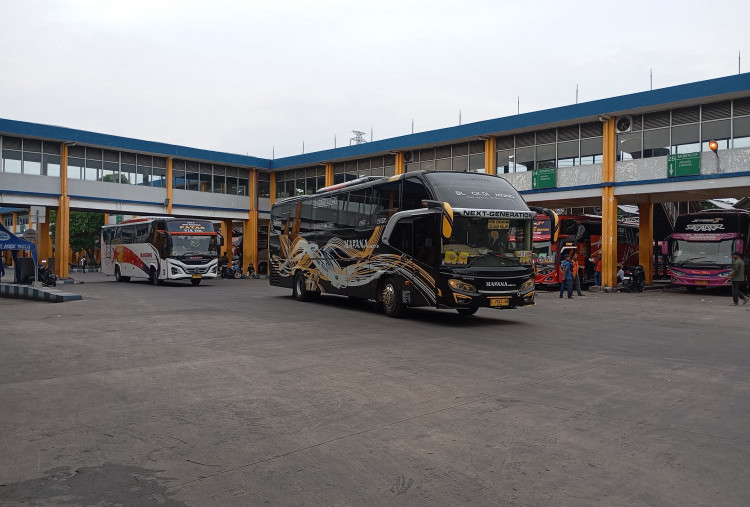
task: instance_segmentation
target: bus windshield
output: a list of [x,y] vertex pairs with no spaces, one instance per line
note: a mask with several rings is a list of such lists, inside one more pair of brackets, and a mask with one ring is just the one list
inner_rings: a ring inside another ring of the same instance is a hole
[[178,257],[188,255],[200,255],[217,256],[217,246],[216,237],[212,235],[198,235],[170,234],[171,240],[171,256]]
[[443,240],[443,253],[442,264],[447,265],[464,265],[476,267],[492,267],[517,266],[522,263],[526,264],[530,263],[530,252],[524,250],[524,226],[528,221],[522,220],[479,217],[455,216],[452,234],[449,238]]
[[689,264],[706,264],[729,265],[732,263],[733,239],[725,239],[725,240],[713,242],[697,241],[675,240],[673,248],[673,263],[676,265]]

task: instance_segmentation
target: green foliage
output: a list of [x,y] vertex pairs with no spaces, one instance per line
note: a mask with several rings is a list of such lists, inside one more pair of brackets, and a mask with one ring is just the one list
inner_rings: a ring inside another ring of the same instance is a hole
[[[77,211],[70,211],[70,245],[73,251],[90,250],[97,245],[100,235],[101,226],[104,225],[104,215],[101,213]],[[50,232],[53,238],[56,239],[55,233],[56,217],[56,210],[50,210]]]
[[126,183],[130,183],[128,177],[123,174],[117,175],[112,174],[108,174],[104,176],[99,180],[105,182]]

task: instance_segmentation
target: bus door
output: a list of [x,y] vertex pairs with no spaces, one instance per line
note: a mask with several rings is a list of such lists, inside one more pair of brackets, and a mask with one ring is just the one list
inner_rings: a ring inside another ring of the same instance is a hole
[[403,291],[405,303],[417,306],[436,305],[436,283],[437,267],[440,260],[440,238],[439,233],[442,215],[438,212],[431,212],[401,218],[395,225],[389,239],[389,245],[404,254],[396,271],[403,275]]

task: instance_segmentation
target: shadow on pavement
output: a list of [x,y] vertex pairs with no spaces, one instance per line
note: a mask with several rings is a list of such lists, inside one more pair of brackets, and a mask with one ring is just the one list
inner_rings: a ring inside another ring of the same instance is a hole
[[158,471],[116,464],[104,464],[100,466],[72,469],[63,467],[46,471],[46,476],[16,483],[0,485],[0,503],[6,505],[15,503],[25,505],[45,504],[66,505],[157,505],[169,507],[185,507],[184,503],[174,500],[165,483],[168,479],[157,477]]

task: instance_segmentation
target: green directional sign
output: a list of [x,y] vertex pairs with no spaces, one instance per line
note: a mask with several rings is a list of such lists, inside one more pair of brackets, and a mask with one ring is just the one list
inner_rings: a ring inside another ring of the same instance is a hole
[[676,177],[698,175],[700,174],[700,163],[701,153],[697,152],[695,153],[691,153],[668,155],[668,177]]
[[532,189],[539,189],[556,188],[556,167],[550,168],[540,168],[532,170]]

